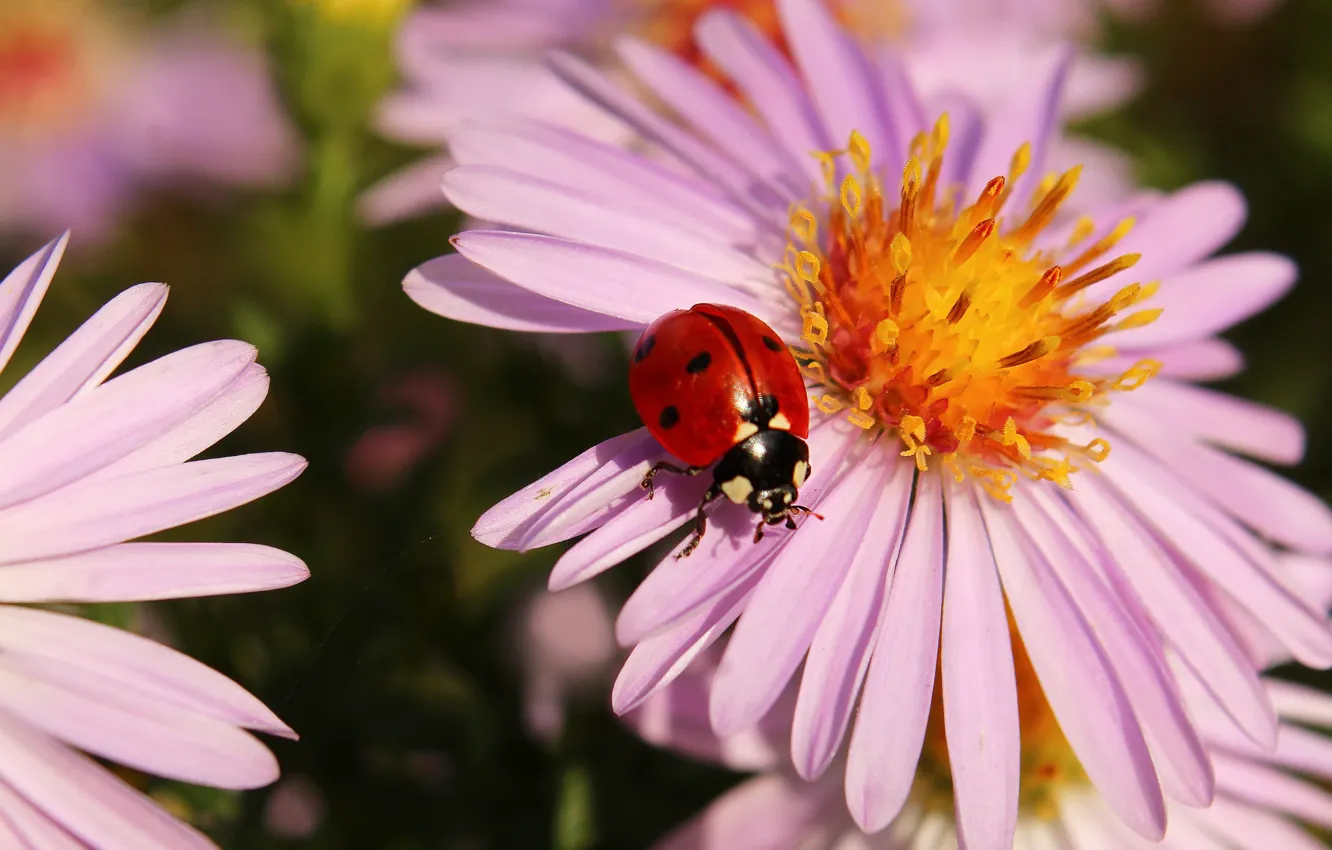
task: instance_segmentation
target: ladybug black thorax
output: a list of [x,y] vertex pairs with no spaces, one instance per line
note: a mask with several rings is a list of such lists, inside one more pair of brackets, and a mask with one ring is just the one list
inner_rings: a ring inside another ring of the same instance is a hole
[[765,522],[775,524],[786,519],[810,470],[808,447],[802,439],[784,430],[763,429],[734,446],[719,460],[714,469],[714,479],[722,494],[735,504],[747,504],[752,511],[763,515]]

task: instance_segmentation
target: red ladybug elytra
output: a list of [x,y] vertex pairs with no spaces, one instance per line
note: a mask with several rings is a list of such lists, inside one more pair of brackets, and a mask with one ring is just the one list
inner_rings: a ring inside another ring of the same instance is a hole
[[762,515],[754,535],[755,543],[762,538],[764,525],[783,523],[794,530],[793,514],[814,512],[794,502],[810,471],[808,446],[809,412],[804,383],[794,358],[769,326],[742,310],[722,305],[698,304],[687,310],[672,311],[658,318],[646,329],[634,348],[629,375],[630,394],[636,409],[653,436],[688,468],[661,461],[652,467],[641,483],[652,498],[654,477],[662,470],[692,476],[713,465],[714,482],[698,507],[694,536],[677,558],[689,555],[699,543],[706,529],[705,508],[721,495]]

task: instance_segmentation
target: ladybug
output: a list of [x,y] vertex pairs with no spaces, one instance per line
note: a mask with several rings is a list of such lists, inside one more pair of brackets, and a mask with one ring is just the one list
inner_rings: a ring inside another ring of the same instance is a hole
[[688,465],[684,468],[665,461],[655,464],[641,482],[651,499],[655,476],[663,471],[692,476],[712,466],[714,481],[697,509],[693,537],[677,557],[689,556],[705,534],[707,506],[722,496],[761,515],[754,534],[756,544],[762,537],[764,526],[785,522],[787,528],[796,529],[792,515],[814,512],[796,503],[799,490],[811,471],[808,448],[809,412],[804,382],[795,359],[768,325],[747,312],[724,305],[698,304],[687,310],[676,310],[659,317],[643,333],[633,350],[628,382],[633,403],[650,432],[671,454]]

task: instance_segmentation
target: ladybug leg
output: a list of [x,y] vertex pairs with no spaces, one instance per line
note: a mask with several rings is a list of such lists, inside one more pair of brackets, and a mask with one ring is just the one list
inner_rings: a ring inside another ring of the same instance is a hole
[[705,534],[707,521],[705,510],[710,503],[721,495],[720,488],[714,484],[707,492],[700,503],[696,515],[693,536],[682,551],[676,555],[676,559],[687,557],[696,549]]
[[694,476],[704,471],[704,467],[692,467],[683,468],[664,461],[655,464],[642,479],[640,487],[647,490],[647,498],[652,499],[655,493],[654,480],[659,472],[665,471],[686,476]]
[[764,535],[764,528],[766,521],[761,515],[757,525],[753,537],[753,542],[756,544],[760,542]]
[[[822,521],[826,518],[822,515],[813,511],[808,507],[800,505],[793,505],[787,510],[791,513],[801,513],[808,514]],[[788,523],[788,528],[794,528],[794,526]]]

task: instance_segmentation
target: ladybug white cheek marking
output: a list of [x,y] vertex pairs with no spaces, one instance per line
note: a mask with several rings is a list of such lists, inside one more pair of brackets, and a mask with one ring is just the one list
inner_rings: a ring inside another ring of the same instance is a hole
[[744,504],[754,489],[752,484],[746,477],[738,476],[721,484],[720,488],[723,494],[732,502],[738,504]]
[[739,443],[747,439],[751,436],[758,432],[759,429],[757,425],[751,422],[743,422],[738,425],[735,433],[733,439],[735,443]]
[[778,412],[769,420],[768,425],[770,429],[790,431],[791,423],[784,413]]
[[809,467],[807,463],[803,461],[797,461],[793,470],[793,483],[798,488],[803,485],[808,474]]

